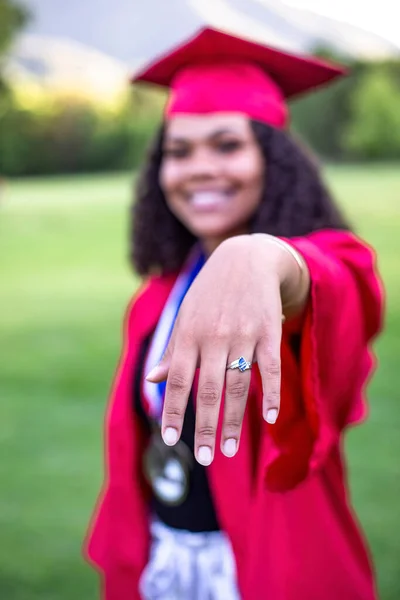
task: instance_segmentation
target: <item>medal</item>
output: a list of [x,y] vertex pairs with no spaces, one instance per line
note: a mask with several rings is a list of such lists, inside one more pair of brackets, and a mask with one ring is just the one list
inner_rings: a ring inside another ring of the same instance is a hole
[[188,446],[180,439],[176,445],[171,447],[166,445],[162,439],[159,427],[153,431],[148,448],[145,452],[143,461],[145,477],[152,488],[154,495],[164,504],[170,506],[177,506],[183,503],[187,496],[189,491],[190,472],[192,468],[194,458]]

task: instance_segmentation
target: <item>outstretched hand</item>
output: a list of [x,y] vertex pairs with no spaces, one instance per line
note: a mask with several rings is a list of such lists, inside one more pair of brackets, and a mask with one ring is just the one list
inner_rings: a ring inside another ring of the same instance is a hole
[[309,277],[307,268],[301,269],[291,253],[271,236],[258,234],[240,236],[228,239],[215,250],[189,289],[179,311],[169,344],[162,360],[146,378],[153,382],[167,381],[162,421],[162,435],[166,444],[174,445],[180,437],[187,403],[197,367],[200,366],[195,429],[195,455],[200,464],[207,465],[212,462],[216,441],[216,433],[223,389],[225,385],[224,414],[221,441],[221,451],[230,458],[237,452],[250,383],[251,370],[226,369],[230,363],[242,357],[250,363],[257,362],[263,385],[263,418],[272,425],[278,417],[280,404],[280,382],[281,378],[280,353],[283,308],[288,297],[292,310],[301,310],[308,295]]

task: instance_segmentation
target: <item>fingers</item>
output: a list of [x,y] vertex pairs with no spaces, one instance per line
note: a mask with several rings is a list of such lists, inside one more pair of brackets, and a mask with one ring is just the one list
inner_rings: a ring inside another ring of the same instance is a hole
[[[223,425],[221,439],[221,450],[225,456],[232,457],[236,454],[239,446],[241,430],[247,401],[251,378],[251,370],[247,370],[242,372],[238,369],[230,370],[229,368],[226,372],[226,380]],[[248,361],[252,362],[254,351],[252,347],[244,351],[243,357]],[[228,364],[239,358],[240,354],[235,350],[230,353],[228,360]]]
[[166,380],[168,375],[174,347],[175,343],[175,337],[176,327],[174,327],[170,339],[162,357],[159,363],[154,367],[151,370],[146,376],[146,380],[147,380],[153,383],[159,383]]
[[226,359],[227,351],[214,351],[208,352],[204,350],[204,356],[201,357],[201,369],[199,379],[196,408],[195,451],[195,456],[200,464],[207,466],[212,462],[214,456],[216,436],[220,409],[221,399],[225,379]]
[[[146,376],[146,380],[147,380],[153,383],[159,383],[167,379],[174,348],[175,344],[176,333],[176,326],[175,326],[169,342],[167,347],[160,362],[154,367],[150,371]],[[197,367],[200,367],[200,362],[201,361],[197,360]]]
[[[197,345],[191,340],[179,340],[179,345],[175,344],[167,351],[159,365],[146,377],[150,380],[156,382],[167,379],[166,390],[162,421],[162,434],[166,445],[175,445],[181,434],[185,413],[197,366],[201,362],[196,410],[195,447],[195,455],[199,463],[208,466],[214,459],[217,430],[222,393],[225,385],[225,395],[224,412],[221,440],[221,450],[226,457],[233,457],[238,451],[242,426],[251,378],[251,371],[226,370],[227,363],[238,359],[240,355],[236,348],[228,353],[224,348],[206,347],[201,349],[201,357]],[[265,327],[265,332],[257,343],[254,351],[246,340],[247,351],[243,344],[239,347],[246,361],[257,361],[261,376],[263,391],[263,417],[269,423],[274,424],[278,417],[280,405],[281,370],[280,361],[280,348],[282,332],[281,314],[279,309],[277,318],[271,317]]]
[[197,364],[197,348],[193,345],[175,345],[172,357],[169,365],[161,427],[163,440],[168,445],[173,445],[178,441],[181,434],[184,417],[189,396],[192,386]]
[[278,417],[280,405],[281,373],[280,349],[282,332],[281,319],[271,319],[266,333],[257,344],[256,351],[256,357],[261,376],[263,389],[263,417],[269,424],[274,424]]

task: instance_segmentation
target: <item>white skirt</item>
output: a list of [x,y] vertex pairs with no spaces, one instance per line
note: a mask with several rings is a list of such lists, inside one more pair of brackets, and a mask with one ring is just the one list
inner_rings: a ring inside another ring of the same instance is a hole
[[240,600],[237,582],[235,560],[230,542],[227,536],[222,531],[194,533],[184,530],[170,528],[158,520],[154,520],[151,524],[152,543],[149,562],[142,575],[140,582],[140,592],[143,600]]

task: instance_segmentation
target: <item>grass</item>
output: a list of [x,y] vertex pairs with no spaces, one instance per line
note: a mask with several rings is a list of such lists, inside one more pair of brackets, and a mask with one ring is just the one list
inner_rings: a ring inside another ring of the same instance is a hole
[[[0,338],[0,439],[2,459],[0,463],[0,599],[5,600],[88,600],[97,598],[97,578],[80,558],[81,541],[101,479],[101,419],[120,347],[121,321],[125,306],[137,283],[126,262],[127,211],[131,190],[130,177],[125,174],[12,181],[0,199]],[[400,288],[398,281],[400,246],[400,172],[393,167],[333,167],[326,171],[330,184],[361,235],[376,247],[388,295],[386,331],[376,346],[381,365],[369,389],[371,412],[367,423],[349,434],[347,444],[353,500],[371,546],[379,578],[382,600],[400,599],[399,559],[400,427],[398,358],[400,351]]]

